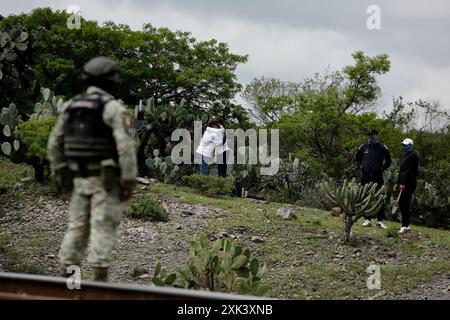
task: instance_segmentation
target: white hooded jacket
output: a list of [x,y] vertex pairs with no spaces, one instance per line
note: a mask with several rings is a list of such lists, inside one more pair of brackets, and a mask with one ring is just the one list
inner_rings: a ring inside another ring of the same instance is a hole
[[207,127],[204,133],[200,143],[196,151],[198,153],[206,157],[210,158],[214,158],[214,150],[216,154],[221,154],[229,149],[226,142],[223,145],[223,138],[225,133],[225,129],[223,128],[216,129],[216,128]]

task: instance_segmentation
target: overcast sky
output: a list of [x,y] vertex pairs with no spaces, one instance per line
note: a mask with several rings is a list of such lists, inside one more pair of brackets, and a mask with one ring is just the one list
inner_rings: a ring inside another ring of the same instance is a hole
[[[158,1],[154,0],[61,0],[28,1],[24,0],[6,1],[2,0],[0,4],[0,14],[5,15],[27,12],[37,7],[47,6],[57,9],[65,9],[71,5],[77,5],[85,18],[103,22],[107,20],[130,25],[134,29],[140,29],[144,23],[150,22],[153,26],[189,31],[199,40],[214,38],[228,43],[232,52],[249,55],[249,61],[237,69],[238,80],[244,84],[256,77],[269,76],[291,81],[299,81],[329,67],[333,70],[352,63],[351,53],[361,49],[367,54],[388,53],[392,62],[391,72],[378,78],[383,94],[384,108],[390,109],[392,97],[400,95],[409,101],[421,98],[439,100],[446,108],[450,108],[450,43],[449,39],[450,23],[450,0],[370,0],[314,0],[238,0],[183,0]],[[369,5],[376,5],[380,8],[381,30],[369,30],[365,24],[370,15],[366,11]]]

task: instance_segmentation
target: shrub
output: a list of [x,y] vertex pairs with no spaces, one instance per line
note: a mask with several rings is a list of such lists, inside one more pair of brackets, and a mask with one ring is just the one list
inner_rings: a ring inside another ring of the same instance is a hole
[[226,177],[210,176],[201,176],[197,174],[182,177],[182,184],[189,187],[196,189],[201,192],[210,192],[216,195],[231,196],[235,187],[235,181],[234,177],[230,176]]
[[140,219],[154,221],[161,221],[166,222],[169,220],[169,216],[166,210],[162,207],[160,203],[147,194],[146,196],[134,198],[130,201],[124,211],[124,214],[126,217]]
[[412,217],[413,222],[424,224],[430,227],[441,227],[446,229],[450,229],[450,184],[448,178],[450,174],[450,163],[444,160],[438,162],[430,165],[426,168],[421,168],[420,177],[416,191],[414,192],[415,206],[413,206]]
[[29,120],[24,122],[19,125],[17,133],[23,143],[25,143],[26,147],[25,155],[30,158],[36,157],[40,162],[45,162],[47,158],[47,142],[51,131],[55,124],[56,118],[53,116],[45,120]]

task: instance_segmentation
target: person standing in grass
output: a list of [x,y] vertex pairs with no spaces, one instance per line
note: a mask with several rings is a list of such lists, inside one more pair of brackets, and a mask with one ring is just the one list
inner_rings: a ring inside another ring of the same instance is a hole
[[[378,141],[378,131],[374,129],[370,129],[367,133],[368,138],[368,142],[360,145],[357,152],[356,159],[359,164],[361,165],[362,175],[361,183],[364,185],[373,182],[377,184],[378,188],[380,188],[384,185],[383,172],[388,168],[389,168],[392,162],[390,152],[386,146]],[[387,226],[383,223],[385,209],[383,205],[377,214],[377,225],[383,229],[387,229]],[[371,227],[371,221],[370,217],[366,217],[363,226]]]
[[411,213],[410,207],[412,196],[416,188],[419,164],[419,159],[416,153],[413,149],[413,140],[408,138],[403,140],[402,144],[404,152],[404,156],[400,163],[400,171],[399,171],[397,183],[394,187],[394,191],[399,190],[401,193],[399,203],[402,219],[402,226],[399,233],[403,234],[410,230],[409,226]]

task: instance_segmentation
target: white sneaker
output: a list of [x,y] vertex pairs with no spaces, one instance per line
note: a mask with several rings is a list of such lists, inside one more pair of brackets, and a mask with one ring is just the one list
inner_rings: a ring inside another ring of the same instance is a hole
[[383,229],[387,229],[386,223],[385,225],[382,221],[377,221],[377,226],[378,226]]
[[369,227],[371,226],[371,220],[370,219],[366,219],[362,225],[362,226]]
[[400,234],[403,234],[409,231],[411,229],[408,227],[401,227],[399,231]]

